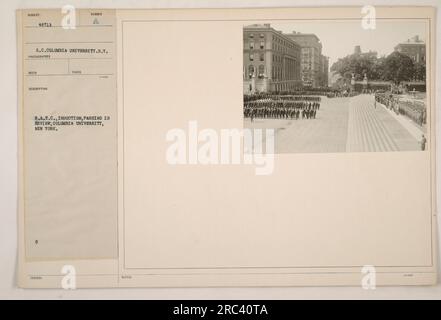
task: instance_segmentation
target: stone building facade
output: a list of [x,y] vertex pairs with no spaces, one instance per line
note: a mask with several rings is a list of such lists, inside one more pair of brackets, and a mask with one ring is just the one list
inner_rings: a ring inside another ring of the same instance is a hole
[[248,94],[259,92],[289,91],[297,88],[302,85],[301,76],[301,50],[300,45],[279,31],[276,30],[268,24],[257,24],[243,27],[243,93]]
[[410,39],[409,38],[406,42],[400,43],[395,47],[395,50],[408,56],[416,63],[425,63],[426,59],[426,47],[425,42],[418,37],[419,36],[415,36]]
[[319,38],[315,34],[311,34],[301,33],[294,31],[286,36],[291,39],[297,43],[301,46],[301,75],[303,86],[308,87],[321,87],[322,71],[322,45]]

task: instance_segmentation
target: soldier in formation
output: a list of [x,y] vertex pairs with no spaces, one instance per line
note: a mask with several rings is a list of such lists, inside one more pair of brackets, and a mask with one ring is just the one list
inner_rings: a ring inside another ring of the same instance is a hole
[[244,118],[251,118],[251,122],[256,118],[291,119],[315,119],[317,112],[320,108],[320,102],[281,100],[264,99],[256,101],[252,101],[245,103],[244,110]]

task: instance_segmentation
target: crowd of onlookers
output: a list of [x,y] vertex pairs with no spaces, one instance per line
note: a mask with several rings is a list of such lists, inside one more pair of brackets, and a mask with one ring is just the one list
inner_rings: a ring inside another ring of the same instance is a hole
[[404,115],[406,116],[421,126],[426,124],[427,119],[427,115],[426,108],[424,102],[420,101],[404,100],[397,96],[390,93],[384,92],[376,92],[375,95],[375,101],[384,105],[384,106],[398,114]]

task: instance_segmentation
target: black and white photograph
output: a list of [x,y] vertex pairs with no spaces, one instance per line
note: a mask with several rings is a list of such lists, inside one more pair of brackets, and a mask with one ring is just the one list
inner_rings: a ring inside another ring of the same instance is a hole
[[377,19],[374,26],[364,26],[360,20],[300,20],[291,22],[257,23],[243,26],[243,96],[244,128],[274,129],[275,153],[305,153],[420,151],[427,150],[428,112],[426,94],[426,45],[427,23],[423,20],[399,20]]

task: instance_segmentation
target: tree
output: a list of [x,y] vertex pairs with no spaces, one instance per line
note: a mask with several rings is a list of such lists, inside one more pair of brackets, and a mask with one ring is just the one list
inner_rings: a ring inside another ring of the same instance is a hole
[[374,80],[382,80],[383,78],[383,73],[384,65],[386,58],[385,56],[381,57],[376,60],[375,61],[372,66],[369,75],[369,79]]
[[412,59],[406,55],[396,51],[387,56],[383,65],[383,74],[382,76],[383,80],[393,81],[397,85],[403,81],[407,81],[412,79],[414,75],[414,64]]
[[379,79],[379,73],[380,69],[378,64],[379,60],[376,52],[369,52],[367,53],[356,53],[352,54],[340,59],[331,66],[331,71],[336,72],[346,79],[348,74],[352,76],[353,73],[356,80],[362,80],[365,74],[367,75],[368,79],[377,80]]
[[412,59],[408,56],[396,51],[385,57],[378,58],[376,52],[360,53],[355,53],[340,59],[331,66],[331,71],[338,73],[343,79],[343,83],[348,83],[354,74],[355,80],[359,81],[363,79],[366,73],[368,80],[382,80],[391,81],[398,85],[400,82],[414,79],[419,80],[425,80],[426,68],[425,63],[414,63]]
[[425,81],[426,79],[426,66],[425,62],[419,62],[414,64],[414,79],[416,80]]

